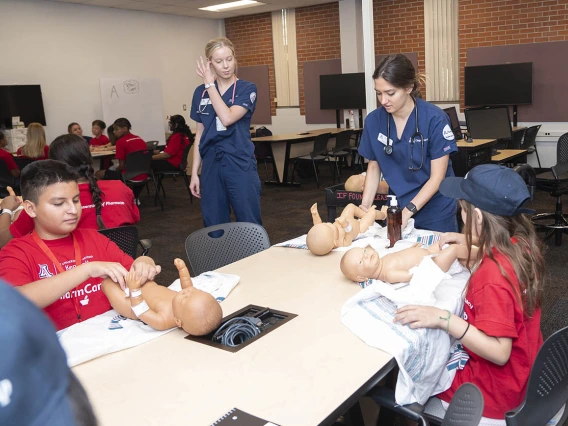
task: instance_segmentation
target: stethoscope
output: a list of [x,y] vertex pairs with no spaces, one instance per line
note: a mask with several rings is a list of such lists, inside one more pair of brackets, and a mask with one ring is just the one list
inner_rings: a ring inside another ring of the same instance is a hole
[[[204,96],[208,89],[204,89],[201,96],[201,100],[199,106],[198,104],[198,108],[197,113],[203,115],[209,115],[209,113],[204,111],[207,108],[208,102],[204,104],[205,103],[203,103]],[[235,74],[234,76],[234,81],[232,95],[231,105],[234,105],[235,94],[237,78]],[[201,109],[202,107],[202,103],[203,105],[203,109]]]
[[[416,123],[415,131],[412,135],[409,142],[411,144],[410,153],[410,163],[409,170],[416,171],[420,170],[423,166],[424,160],[424,138],[422,134],[419,130],[418,124],[419,120],[418,110],[416,102],[413,97],[413,99],[415,106],[414,110],[416,118]],[[391,142],[390,135],[390,125],[391,115],[392,114],[388,113],[387,128],[387,137],[386,146],[384,147],[384,151],[386,155],[391,155],[393,152],[393,146]],[[413,150],[415,142],[419,142],[421,145],[421,162],[419,167],[415,169],[413,162]]]

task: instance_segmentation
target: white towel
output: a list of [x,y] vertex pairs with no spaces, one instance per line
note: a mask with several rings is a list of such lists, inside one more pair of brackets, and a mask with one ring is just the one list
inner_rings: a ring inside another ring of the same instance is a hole
[[[341,311],[341,321],[345,325],[368,345],[390,353],[396,360],[400,368],[395,394],[396,402],[401,405],[417,402],[423,405],[431,395],[447,389],[451,383],[450,375],[444,373],[450,350],[450,338],[444,330],[432,329],[411,329],[407,326],[393,323],[393,318],[398,307],[410,304],[433,305],[460,315],[463,308],[463,290],[470,274],[456,261],[450,270],[450,274],[446,274],[435,265],[430,257],[425,257],[415,271],[413,277],[408,285],[401,284],[394,286],[378,280],[371,280],[370,284],[346,302]],[[404,248],[409,243],[401,242],[387,252],[397,251]]]
[[[128,319],[120,315],[113,309],[107,312],[71,326],[58,332],[59,340],[66,353],[68,365],[72,367],[104,355],[137,346],[152,340],[175,329],[160,331],[155,330],[141,321]],[[207,272],[191,279],[194,287],[212,294],[219,302],[223,301],[238,283],[241,277],[234,275],[215,272]],[[175,291],[181,291],[180,279],[176,279],[168,288]]]

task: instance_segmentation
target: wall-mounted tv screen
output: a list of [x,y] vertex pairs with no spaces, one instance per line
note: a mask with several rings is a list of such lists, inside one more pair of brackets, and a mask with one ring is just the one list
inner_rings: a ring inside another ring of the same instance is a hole
[[320,109],[366,109],[365,82],[365,73],[349,73],[345,74],[320,75]]
[[12,117],[19,116],[21,121],[27,126],[31,123],[36,122],[45,126],[46,123],[41,89],[40,85],[0,85],[0,128],[3,124],[6,128],[12,128]]
[[533,80],[533,62],[519,63],[495,65],[477,66],[465,66],[465,105],[471,107],[489,105],[487,106],[532,104]]

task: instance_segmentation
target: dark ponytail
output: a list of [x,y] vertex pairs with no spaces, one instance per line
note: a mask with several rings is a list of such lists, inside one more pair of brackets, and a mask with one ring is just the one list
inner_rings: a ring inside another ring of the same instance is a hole
[[373,74],[373,81],[382,78],[394,87],[407,89],[406,88],[412,87],[411,96],[415,98],[421,98],[422,96],[420,89],[421,83],[424,83],[424,76],[416,73],[416,71],[412,63],[405,55],[399,54],[392,54],[385,57],[381,62]]
[[82,137],[72,134],[67,134],[58,137],[51,143],[49,153],[49,158],[64,162],[72,167],[79,174],[80,178],[85,179],[89,182],[90,190],[96,213],[96,218],[98,229],[104,229],[107,228],[102,219],[101,212],[103,205],[102,197],[104,194],[100,189],[94,176],[94,171],[92,167],[92,159],[88,143]]
[[184,117],[180,115],[172,115],[170,119],[172,134],[170,138],[177,133],[182,133],[182,146],[185,139],[184,136],[188,137],[189,142],[190,146],[194,141],[194,137],[188,125],[187,125]]

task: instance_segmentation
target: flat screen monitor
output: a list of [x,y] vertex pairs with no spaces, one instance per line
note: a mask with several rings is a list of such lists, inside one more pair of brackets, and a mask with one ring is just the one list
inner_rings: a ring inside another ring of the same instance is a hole
[[465,114],[469,135],[474,139],[510,139],[512,131],[508,107],[484,107],[482,108],[471,108],[465,109]]
[[482,66],[465,66],[465,105],[470,107],[481,106],[532,104],[533,82],[533,65],[530,61],[529,63],[520,63]]
[[4,125],[7,129],[12,127],[12,117],[19,116],[21,121],[27,126],[31,123],[36,122],[45,126],[46,123],[41,89],[41,85],[0,85],[0,126]]
[[320,109],[366,109],[365,82],[365,73],[349,73],[345,74],[320,75]]
[[451,107],[449,108],[445,108],[444,111],[448,116],[450,120],[450,125],[453,132],[457,140],[458,139],[462,139],[461,128],[457,114],[457,111],[455,107]]

